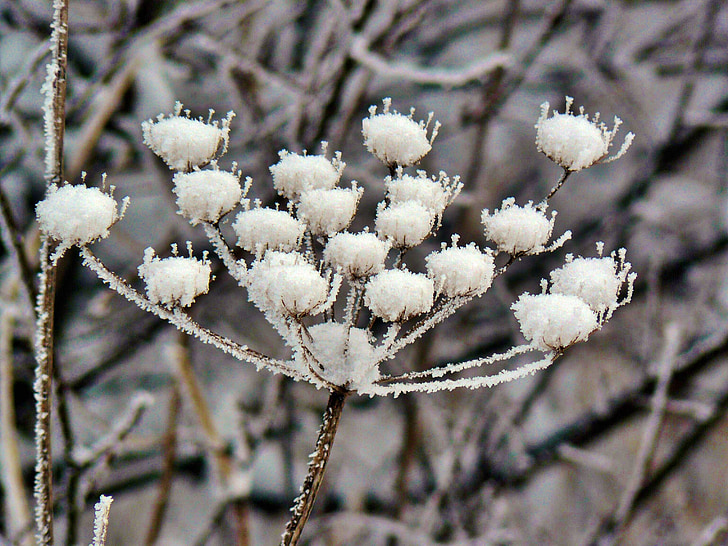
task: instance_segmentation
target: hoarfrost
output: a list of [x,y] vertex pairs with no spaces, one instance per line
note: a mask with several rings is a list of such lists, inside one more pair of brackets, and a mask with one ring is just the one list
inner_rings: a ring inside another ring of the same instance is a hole
[[553,230],[554,220],[556,213],[552,212],[551,219],[548,218],[543,210],[529,202],[523,207],[516,205],[514,197],[503,200],[500,210],[496,209],[491,215],[487,208],[482,211],[481,220],[484,226],[486,238],[495,243],[499,250],[510,253],[512,255],[523,253],[528,254],[535,254],[544,250]]
[[383,201],[378,208],[375,223],[376,230],[380,237],[390,240],[395,247],[404,248],[418,246],[430,234],[435,220],[433,211],[415,201],[407,201],[399,203],[393,203],[385,207]]
[[274,250],[286,252],[294,250],[298,247],[305,230],[305,225],[285,211],[266,208],[256,208],[240,212],[232,226],[238,238],[237,245],[258,256],[268,250]]
[[493,255],[480,251],[473,243],[463,247],[453,247],[434,252],[426,257],[426,264],[428,275],[434,280],[437,291],[443,293],[449,297],[465,296],[478,292],[483,292],[489,288],[492,282],[495,269]]
[[344,165],[338,156],[332,161],[321,155],[301,155],[284,150],[279,153],[280,161],[269,168],[273,179],[273,185],[279,194],[289,199],[297,199],[303,192],[317,189],[331,189],[336,186],[341,176]]
[[180,214],[189,219],[193,226],[203,221],[215,223],[225,214],[233,210],[240,200],[242,195],[239,176],[230,172],[213,169],[182,173],[176,173],[173,179],[174,187],[173,192],[178,196],[176,201]]
[[390,248],[390,244],[380,239],[372,233],[363,232],[354,234],[350,233],[339,233],[329,240],[324,250],[324,260],[335,268],[339,268],[349,277],[353,278],[370,276],[381,271]]
[[374,315],[390,322],[397,322],[406,320],[420,314],[425,313],[432,308],[434,293],[434,282],[425,275],[402,270],[396,269],[382,271],[370,279],[366,284],[364,302]]
[[211,267],[207,260],[201,261],[192,257],[186,257],[174,256],[162,259],[155,256],[154,248],[149,247],[145,251],[143,264],[138,267],[139,275],[145,282],[147,295],[152,302],[168,306],[180,305],[184,307],[191,305],[197,296],[208,292],[211,273]]
[[312,233],[316,235],[332,235],[346,228],[351,222],[356,212],[357,206],[363,192],[354,185],[351,189],[336,188],[330,189],[318,189],[306,191],[301,194],[298,208],[299,218],[305,222]]

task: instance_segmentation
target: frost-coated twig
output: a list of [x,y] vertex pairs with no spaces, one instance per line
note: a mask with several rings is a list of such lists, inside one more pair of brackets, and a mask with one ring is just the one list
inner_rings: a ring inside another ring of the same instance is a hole
[[94,529],[94,534],[92,546],[105,546],[106,542],[110,509],[113,498],[109,496],[101,495],[99,500],[95,506]]
[[326,467],[331,451],[341,415],[346,399],[346,393],[333,390],[330,394],[319,431],[315,451],[311,454],[308,469],[308,473],[301,488],[299,497],[295,500],[292,510],[293,515],[287,525],[281,541],[281,546],[295,546],[298,542],[304,527],[312,511],[315,499],[322,482]]

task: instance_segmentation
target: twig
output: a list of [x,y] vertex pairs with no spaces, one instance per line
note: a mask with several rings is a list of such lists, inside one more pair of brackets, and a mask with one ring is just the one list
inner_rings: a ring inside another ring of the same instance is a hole
[[113,498],[109,496],[101,495],[99,500],[95,506],[94,531],[94,536],[92,546],[103,546],[106,544],[106,540],[109,518],[110,508]]

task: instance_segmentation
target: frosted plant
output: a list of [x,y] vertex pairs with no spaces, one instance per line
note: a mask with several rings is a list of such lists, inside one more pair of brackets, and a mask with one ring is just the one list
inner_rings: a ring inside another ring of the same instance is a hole
[[[569,231],[552,240],[556,211],[548,213],[548,200],[561,186],[569,173],[589,166],[605,158],[619,122],[612,131],[584,114],[572,115],[568,98],[566,113],[547,118],[548,105],[544,105],[537,127],[537,147],[565,169],[563,177],[543,202],[517,205],[514,198],[505,199],[499,209],[481,213],[485,241],[493,246],[458,245],[459,235],[427,255],[423,270],[409,269],[407,252],[438,232],[442,216],[463,187],[458,177],[403,172],[429,152],[440,125],[427,134],[433,115],[420,123],[391,109],[391,100],[385,99],[382,114],[372,107],[362,126],[365,146],[389,171],[374,223],[358,232],[348,232],[364,190],[354,181],[348,189],[339,186],[345,167],[339,152],[329,159],[325,142],[320,156],[281,151],[279,162],[270,167],[274,189],[288,202],[285,208],[266,208],[246,197],[253,182],[248,178],[242,186],[240,172],[220,170],[218,159],[225,151],[232,112],[221,123],[191,119],[178,102],[174,115],[143,123],[145,143],[171,167],[179,212],[194,225],[201,225],[220,261],[292,351],[288,361],[275,360],[197,324],[184,309],[207,292],[212,273],[208,256],[196,260],[188,243],[189,257],[157,257],[149,247],[138,270],[146,292],[140,292],[106,268],[87,247],[120,218],[113,197],[96,189],[77,188],[73,199],[60,198],[71,189],[53,189],[37,208],[41,229],[64,248],[79,245],[85,264],[116,291],[144,309],[237,358],[329,391],[330,397],[309,472],[281,543],[295,544],[308,517],[324,471],[344,401],[349,394],[382,395],[492,386],[531,374],[550,365],[570,346],[587,338],[606,323],[616,309],[630,300],[634,278],[623,249],[605,257],[602,244],[597,244],[598,257],[567,257],[566,263],[542,282],[542,294],[522,294],[512,307],[526,342],[500,354],[393,376],[387,362],[474,298],[482,296],[516,259],[553,251],[570,239]],[[536,353],[531,362],[493,374],[458,377],[458,372],[519,358],[528,353]],[[232,226],[242,253],[236,254],[218,226],[239,206]],[[76,217],[84,216],[86,229],[78,231]],[[632,138],[628,136],[622,149],[612,160],[625,152]]]

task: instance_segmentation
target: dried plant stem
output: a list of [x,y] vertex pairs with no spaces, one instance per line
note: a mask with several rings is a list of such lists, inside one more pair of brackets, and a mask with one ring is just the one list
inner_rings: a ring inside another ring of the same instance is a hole
[[287,525],[281,541],[281,546],[295,546],[298,541],[312,511],[316,496],[320,488],[338,427],[341,415],[346,399],[347,393],[335,390],[330,393],[326,408],[324,412],[315,449],[310,458],[307,475],[292,509],[293,514]]
[[557,183],[551,190],[545,199],[546,202],[550,200],[564,184],[572,171],[568,170],[569,169],[564,169]]

